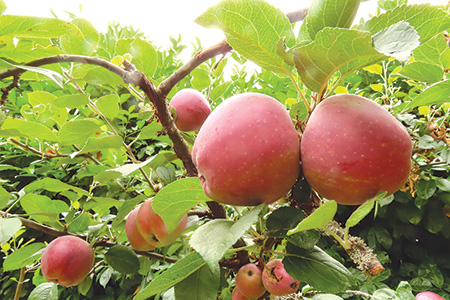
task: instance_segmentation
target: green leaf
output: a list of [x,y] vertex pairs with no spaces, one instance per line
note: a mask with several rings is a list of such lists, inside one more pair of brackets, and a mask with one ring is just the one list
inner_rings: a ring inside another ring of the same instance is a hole
[[3,63],[10,65],[10,66],[37,73],[45,76],[52,80],[58,85],[62,88],[63,88],[63,79],[62,75],[56,72],[55,71],[40,67],[36,67],[24,65],[13,64],[2,60]]
[[290,74],[289,67],[277,53],[277,45],[280,39],[285,38],[285,42],[288,47],[292,46],[294,42],[294,35],[292,31],[290,22],[283,12],[277,8],[262,0],[225,0],[211,7],[194,21],[205,27],[219,28],[224,32],[228,43],[241,55],[264,68],[280,74]]
[[414,27],[420,37],[420,41],[424,42],[449,28],[450,28],[450,21],[449,14],[441,8],[437,6],[432,6],[429,4],[422,4],[418,5],[402,5],[395,8],[384,13],[374,17],[365,23],[362,29],[368,30],[373,34],[374,34],[398,22],[405,21]]
[[202,257],[198,252],[192,252],[187,255],[175,263],[175,264],[155,278],[141,291],[134,297],[134,300],[144,300],[149,298],[154,295],[158,294],[168,289],[178,283],[192,274],[206,264]]
[[28,298],[28,300],[58,300],[58,285],[54,283],[50,282],[46,282],[39,285],[35,288],[33,289]]
[[7,7],[4,1],[5,0],[0,0],[0,14],[3,14]]
[[428,105],[450,103],[450,80],[444,80],[433,85],[429,87],[413,98],[411,102],[410,101],[404,108],[413,108],[419,106],[424,106]]
[[318,208],[310,215],[306,218],[301,221],[295,228],[288,231],[288,235],[291,235],[295,233],[303,230],[323,228],[326,228],[328,223],[333,219],[337,211],[337,205],[336,201],[332,200],[325,200],[322,205]]
[[409,283],[405,281],[401,281],[398,286],[396,290],[396,292],[398,296],[401,300],[416,300],[415,296],[412,292],[412,288],[410,284]]
[[319,31],[326,27],[332,27],[349,28],[352,24],[358,10],[360,4],[360,0],[319,0],[317,1],[312,1],[311,5],[308,11],[308,14],[301,26],[300,31],[300,39],[313,40]]
[[374,63],[385,56],[374,49],[372,42],[372,37],[369,32],[349,29],[335,28],[327,27],[317,33],[315,40],[308,44],[293,49],[294,59],[297,70],[304,84],[310,89],[317,92],[323,90],[327,85],[329,78],[337,71],[342,68],[344,74],[353,69],[361,68]]
[[85,106],[88,105],[89,101],[89,95],[85,94],[80,95],[74,94],[70,95],[67,95],[61,96],[54,100],[53,103],[56,106],[62,108],[67,108],[71,109],[76,108],[80,108]]
[[439,33],[421,45],[413,51],[413,56],[415,61],[419,61],[438,66],[446,69],[450,67],[450,49],[447,43],[443,37],[441,33]]
[[81,153],[95,152],[100,151],[106,149],[119,149],[122,147],[123,143],[122,137],[118,136],[119,135],[115,135],[113,136],[108,136],[98,137],[92,136],[87,138],[86,144],[80,152]]
[[206,88],[208,88],[211,83],[210,75],[208,71],[205,70],[200,68],[195,68],[191,73],[192,76],[191,81],[193,88],[200,91]]
[[93,198],[86,202],[83,207],[86,210],[93,210],[100,216],[98,217],[102,217],[105,215],[110,213],[110,209],[113,207],[117,208],[121,206],[123,202],[119,200],[111,198],[105,197],[93,197]]
[[132,274],[137,272],[139,268],[139,260],[135,253],[131,248],[121,245],[117,245],[108,249],[108,250],[105,254],[105,258],[107,263],[113,268],[117,271],[124,274]]
[[312,298],[312,300],[343,300],[343,298],[336,295],[330,294],[315,294]]
[[326,293],[337,293],[342,292],[352,287],[355,283],[353,276],[343,265],[333,258],[317,247],[310,249],[304,249],[296,247],[288,243],[287,250],[288,255],[283,259],[283,263],[287,272],[294,278],[302,282],[305,282],[316,289]]
[[120,100],[118,96],[114,94],[110,94],[112,95],[107,95],[100,98],[96,101],[96,105],[105,117],[112,120],[113,119],[118,115],[119,111],[119,102]]
[[368,200],[357,208],[346,221],[346,227],[350,228],[351,227],[355,226],[371,212],[373,208],[376,201],[382,200],[386,196],[387,192],[380,192],[373,198]]
[[153,199],[152,202],[152,207],[157,214],[162,218],[169,232],[173,231],[178,225],[183,216],[192,208],[199,204],[210,200],[204,192],[198,178],[190,177],[192,178],[182,178],[168,185],[159,191]]
[[79,18],[71,20],[71,24],[76,25],[80,32],[76,35],[66,35],[62,36],[60,40],[61,46],[65,53],[72,54],[86,55],[88,56],[92,54],[95,50],[97,46],[99,38],[99,35],[94,26],[89,21]]
[[278,236],[283,237],[287,232],[287,231],[294,228],[304,219],[305,215],[302,210],[291,207],[284,206],[286,207],[281,207],[272,212],[267,218],[266,223],[266,227],[270,236]]
[[53,18],[46,18],[15,15],[2,15],[0,18],[0,36],[9,36],[21,38],[58,38],[66,34],[75,34],[79,31],[77,27],[70,23],[65,21]]
[[403,76],[411,79],[428,83],[435,83],[440,81],[444,79],[444,71],[440,66],[434,65],[424,62],[419,61],[415,61],[407,64],[403,67],[399,73]]
[[91,120],[85,119],[77,119],[66,122],[62,127],[59,132],[60,139],[62,144],[67,145],[71,145],[73,144],[83,146],[87,139],[92,136],[99,135],[102,131],[99,125],[95,122]]
[[386,55],[391,56],[404,63],[408,61],[411,55],[412,51],[420,45],[419,37],[415,29],[408,23],[404,21],[400,21],[380,31],[373,35],[373,44],[375,49],[381,53]]
[[53,192],[61,192],[69,190],[75,191],[78,194],[83,195],[88,197],[90,196],[89,192],[86,191],[80,188],[70,185],[61,181],[57,179],[51,178],[45,178],[34,181],[26,186],[25,187],[24,189],[25,193],[30,193],[41,189]]
[[16,119],[8,117],[4,122],[1,128],[0,132],[0,136],[6,137],[17,136],[25,138],[43,140],[51,142],[59,142],[59,139],[53,131],[49,128],[36,122],[28,121],[21,119]]
[[220,282],[220,272],[214,272],[206,265],[205,265],[183,280],[175,285],[175,291],[176,299],[203,300],[216,300]]
[[0,188],[0,209],[4,208],[8,203],[11,198],[11,197],[10,193],[5,190],[1,185]]
[[13,217],[11,218],[0,218],[0,245],[2,245],[9,241],[20,229],[22,225],[21,219]]
[[154,74],[157,67],[157,61],[158,63],[157,54],[155,48],[148,42],[139,38],[131,43],[130,47],[129,52],[133,57],[132,62],[136,67],[139,71],[143,72],[146,76],[151,78]]
[[60,200],[52,200],[46,196],[34,194],[30,193],[31,194],[25,194],[20,200],[21,205],[25,212],[38,222],[52,225],[58,222],[59,214],[64,212],[68,212],[69,208],[67,204]]
[[12,253],[8,256],[6,258],[3,263],[3,271],[9,271],[16,270],[29,265],[33,263],[41,256],[43,248],[45,248],[45,243],[33,243],[20,248]]
[[189,242],[190,246],[194,248],[197,252],[201,254],[204,259],[212,270],[218,269],[218,263],[228,249],[234,245],[239,238],[255,223],[262,209],[263,205],[261,205],[252,209],[243,215],[240,219],[235,222],[230,220],[218,219],[212,220],[196,229],[192,235]]

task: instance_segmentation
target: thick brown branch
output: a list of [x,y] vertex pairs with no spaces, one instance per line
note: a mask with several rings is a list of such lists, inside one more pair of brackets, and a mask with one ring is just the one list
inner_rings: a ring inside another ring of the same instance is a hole
[[[12,214],[6,213],[4,211],[0,211],[0,217],[16,217],[21,221],[23,226],[42,232],[48,235],[57,237],[65,235],[71,235],[70,233],[59,231],[53,228],[36,222],[25,218],[16,216]],[[165,256],[158,253],[134,250],[138,254],[154,259],[163,261],[173,263],[177,261],[177,259]],[[94,244],[94,246],[105,247],[109,248],[118,244],[106,241],[99,241]],[[84,237],[79,236],[83,239]]]

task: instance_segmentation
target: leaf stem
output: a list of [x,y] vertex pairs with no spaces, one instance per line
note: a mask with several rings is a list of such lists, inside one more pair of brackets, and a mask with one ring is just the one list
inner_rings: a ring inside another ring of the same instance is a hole
[[306,108],[309,115],[311,112],[311,107],[309,103],[301,90],[297,82],[293,76],[292,73],[288,72],[286,72],[286,73],[293,83],[295,88],[297,91],[299,95],[302,100],[302,101]]
[[346,241],[340,237],[334,232],[327,227],[323,227],[325,228],[320,228],[325,231],[337,240],[342,247],[347,250],[351,248],[350,247]]

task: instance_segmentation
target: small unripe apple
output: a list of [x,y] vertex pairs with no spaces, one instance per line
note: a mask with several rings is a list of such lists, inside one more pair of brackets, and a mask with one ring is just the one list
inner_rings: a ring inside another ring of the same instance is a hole
[[289,275],[285,269],[281,259],[273,259],[267,263],[263,271],[262,280],[263,284],[267,291],[272,294],[277,296],[281,296],[290,294],[294,293],[298,290],[300,282],[294,279]]
[[342,94],[330,97],[322,101],[315,109],[311,115],[301,139],[301,156],[303,173],[306,179],[314,190],[327,199],[334,200],[341,204],[356,205],[361,204],[374,197],[380,192],[394,193],[404,185],[409,175],[411,165],[412,143],[408,133],[404,126],[380,105],[366,98],[355,95]]
[[257,298],[261,296],[265,293],[266,289],[264,287],[262,283],[262,269],[254,263],[248,263],[240,268],[237,273],[235,279],[236,287],[242,295],[248,298]]
[[256,93],[244,93],[229,98],[216,107],[204,123],[200,130],[193,146],[192,155],[193,161],[198,169],[200,181],[206,194],[215,201],[226,204],[242,206],[253,206],[265,203],[271,203],[285,196],[290,190],[296,181],[299,171],[299,140],[297,132],[285,107],[277,100],[269,96]]
[[248,298],[241,294],[239,290],[237,289],[239,288],[234,288],[233,292],[232,293],[232,300],[248,300]]
[[158,246],[156,242],[152,243],[147,242],[142,236],[139,232],[137,226],[137,215],[139,208],[135,208],[135,209],[131,211],[126,221],[126,234],[131,245],[134,249],[142,251],[149,251],[154,249]]
[[419,293],[415,296],[416,300],[445,300],[444,298],[435,293],[428,291],[424,291]]
[[211,109],[207,100],[205,96],[200,92],[194,89],[188,88],[179,91],[174,95],[169,104],[169,109],[175,109],[175,124],[178,129],[186,132],[199,130],[202,125],[208,116],[211,112]]
[[156,245],[156,247],[160,247],[168,245],[174,242],[182,233],[186,227],[187,223],[187,215],[184,216],[179,223],[179,225],[173,231],[169,232],[161,217],[155,213],[152,207],[151,203],[152,199],[148,199],[141,205],[138,211],[137,216],[137,228],[142,237],[151,245]]
[[44,250],[41,259],[41,270],[44,277],[47,281],[53,282],[66,287],[77,285],[83,281],[84,279],[90,272],[93,267],[95,258],[94,252],[91,246],[87,242],[80,238],[75,236],[66,235],[57,238],[50,242]]

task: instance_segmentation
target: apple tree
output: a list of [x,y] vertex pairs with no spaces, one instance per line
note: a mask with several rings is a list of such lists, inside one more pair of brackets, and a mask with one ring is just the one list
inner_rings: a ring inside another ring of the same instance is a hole
[[[0,0],[0,215],[1,269],[0,298],[7,299],[346,299],[450,299],[450,171],[449,124],[450,17],[447,6],[408,5],[407,1],[378,1],[379,8],[366,20],[355,20],[361,0],[314,0],[309,8],[287,14],[264,0],[224,0],[214,5],[194,20],[203,27],[222,29],[227,40],[203,48],[199,39],[190,60],[179,59],[186,47],[181,36],[172,39],[170,47],[161,47],[137,30],[114,23],[102,34],[87,20],[71,15],[69,20],[8,15],[5,4]],[[248,70],[248,63],[257,64],[256,70]]]

